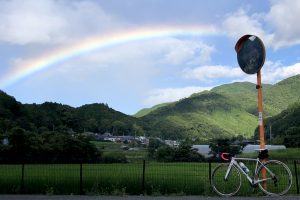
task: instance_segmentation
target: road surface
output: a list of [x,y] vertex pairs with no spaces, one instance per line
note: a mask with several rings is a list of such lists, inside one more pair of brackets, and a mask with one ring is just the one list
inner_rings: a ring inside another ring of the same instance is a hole
[[54,196],[38,195],[0,195],[0,200],[222,200],[226,199],[235,200],[285,200],[300,200],[300,196],[292,196],[270,197],[266,197],[268,196],[262,197],[231,197],[227,198],[215,197],[192,196],[70,196],[72,195],[66,196],[58,196],[52,195]]

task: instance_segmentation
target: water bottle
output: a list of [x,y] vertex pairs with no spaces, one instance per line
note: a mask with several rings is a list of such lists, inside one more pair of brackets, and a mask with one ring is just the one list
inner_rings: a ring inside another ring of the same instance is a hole
[[245,173],[249,173],[249,169],[243,164],[245,163],[240,162],[239,164],[241,168],[242,168]]

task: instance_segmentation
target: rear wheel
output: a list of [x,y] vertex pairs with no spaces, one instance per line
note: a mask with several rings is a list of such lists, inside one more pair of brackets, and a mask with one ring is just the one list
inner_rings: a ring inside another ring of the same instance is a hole
[[231,196],[237,193],[239,190],[241,186],[241,176],[239,170],[233,165],[229,174],[227,180],[225,180],[225,176],[228,169],[229,163],[224,163],[219,165],[213,170],[211,180],[212,187],[213,189],[218,195],[223,196]]
[[[270,160],[260,166],[257,176],[258,176],[259,180],[266,180],[258,184],[260,188],[265,194],[273,196],[282,195],[288,192],[292,184],[292,174],[290,170],[287,165],[279,161],[275,160]],[[265,175],[263,175],[263,171],[265,171]]]

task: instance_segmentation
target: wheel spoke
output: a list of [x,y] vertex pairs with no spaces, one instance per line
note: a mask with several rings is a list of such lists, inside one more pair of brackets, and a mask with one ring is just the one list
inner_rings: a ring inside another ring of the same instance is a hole
[[290,171],[288,167],[283,163],[279,161],[272,160],[267,162],[266,162],[264,166],[269,169],[267,170],[266,171],[266,177],[264,180],[261,171],[265,168],[262,166],[260,167],[258,176],[261,181],[259,182],[259,186],[262,191],[269,195],[282,195],[286,193],[289,189],[291,187],[292,181],[292,176]]
[[226,180],[225,181],[225,177],[229,164],[221,164],[215,168],[212,174],[212,186],[215,192],[222,196],[231,196],[238,192],[239,189],[241,185],[241,177],[240,173],[237,168],[233,166]]

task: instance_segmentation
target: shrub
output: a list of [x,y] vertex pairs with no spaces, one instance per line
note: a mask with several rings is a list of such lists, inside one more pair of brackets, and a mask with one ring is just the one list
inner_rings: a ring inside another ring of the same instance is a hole
[[103,153],[102,159],[104,163],[126,163],[127,161],[125,154],[121,152],[107,152]]

